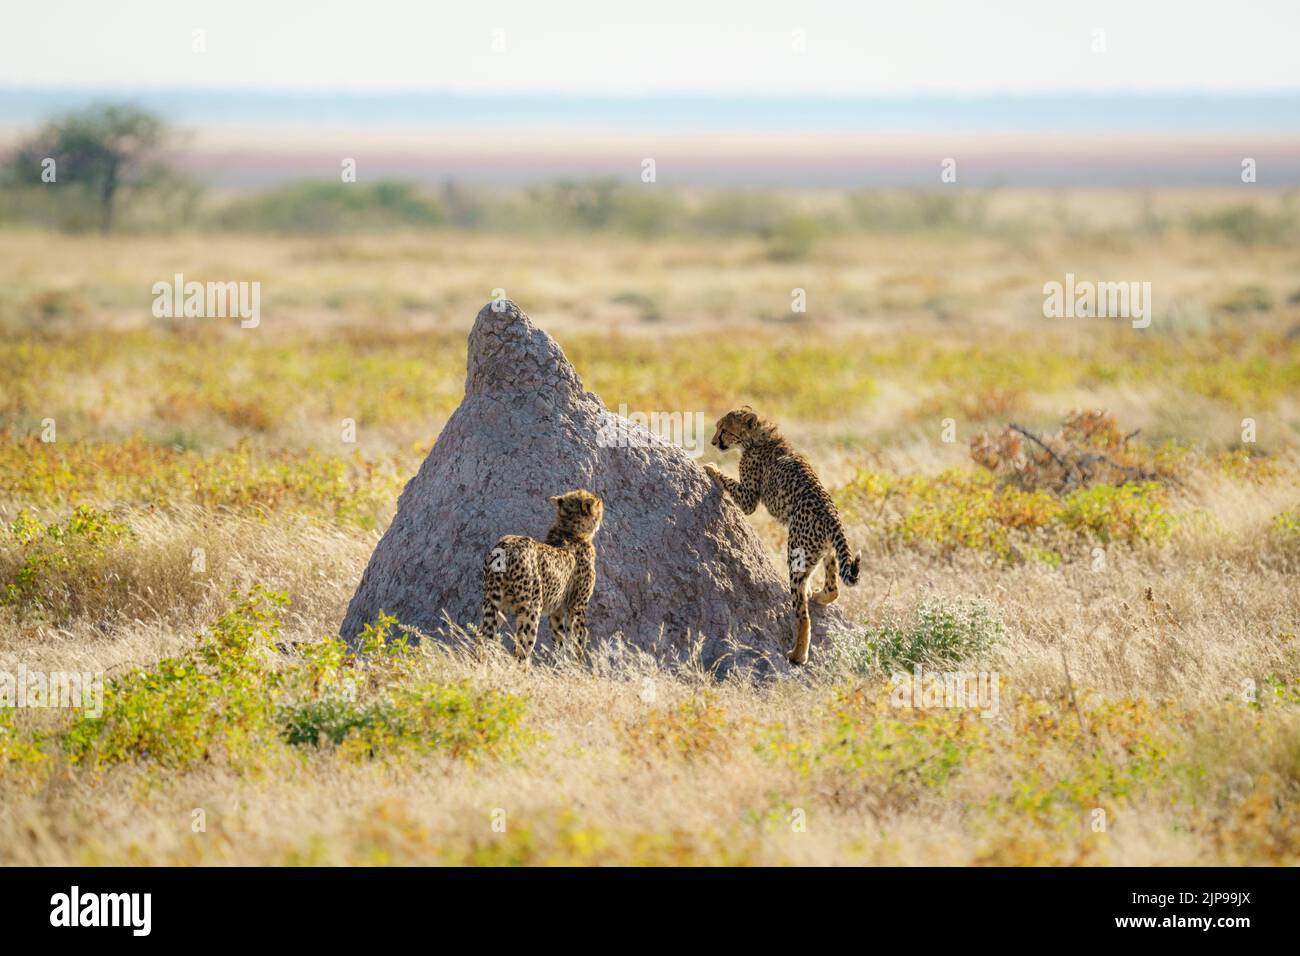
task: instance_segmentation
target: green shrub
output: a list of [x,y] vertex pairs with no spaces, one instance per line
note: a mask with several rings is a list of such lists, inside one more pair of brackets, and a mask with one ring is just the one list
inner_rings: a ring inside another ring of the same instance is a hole
[[15,727],[13,707],[0,706],[0,781],[16,781],[21,784],[32,785],[40,781],[48,769],[48,756],[37,741]]
[[986,208],[987,198],[984,194],[928,190],[886,189],[870,189],[851,193],[848,198],[849,210],[855,225],[864,231],[886,233],[914,233],[935,231],[984,230],[987,225]]
[[1189,225],[1194,232],[1222,235],[1244,245],[1250,245],[1285,242],[1295,234],[1295,215],[1288,207],[1273,213],[1252,204],[1243,204],[1211,212],[1191,215]]
[[942,791],[987,744],[989,724],[972,709],[892,707],[888,688],[836,688],[811,728],[794,738],[783,724],[770,725],[754,734],[755,751],[764,759],[817,783],[833,802],[846,805],[866,799],[878,806],[911,805],[927,791]]
[[473,762],[485,757],[509,756],[532,737],[520,727],[526,706],[523,698],[489,688],[474,688],[467,682],[446,684],[434,682],[395,690],[388,699],[373,706],[371,719],[354,731],[344,743],[344,749],[356,754],[373,757],[406,750],[418,753],[443,752],[454,758]]
[[532,738],[520,725],[526,708],[524,698],[490,689],[476,689],[467,682],[406,684],[419,659],[395,617],[380,612],[377,620],[363,627],[354,657],[337,639],[321,642],[304,649],[305,663],[284,676],[283,686],[288,690],[278,705],[277,720],[281,737],[292,746],[336,745],[344,756],[356,758],[387,758],[438,752],[469,761],[510,754]]
[[1243,315],[1255,312],[1269,312],[1275,305],[1272,293],[1265,287],[1258,285],[1248,285],[1239,287],[1215,303],[1217,308],[1232,315]]
[[837,504],[849,520],[874,523],[887,544],[932,550],[947,558],[963,550],[988,553],[1002,561],[1040,560],[1055,566],[1061,564],[1064,545],[1087,545],[1095,541],[1131,545],[1167,542],[1177,519],[1168,509],[1168,495],[1160,483],[1100,484],[1074,490],[1060,497],[1043,490],[1023,490],[1013,484],[1000,484],[991,473],[952,470],[933,476],[898,476],[862,470],[836,493]]
[[1025,491],[1009,486],[999,488],[982,476],[972,476],[956,472],[947,472],[932,480],[922,479],[911,487],[917,499],[908,509],[900,524],[901,539],[906,542],[925,542],[935,545],[946,555],[960,548],[988,550],[1006,561],[1016,556],[1012,540],[1015,532],[1029,532],[1050,525],[1058,506],[1053,499],[1043,492]]
[[919,664],[935,667],[952,666],[981,657],[1005,636],[1004,626],[988,606],[978,601],[947,602],[935,599],[925,599],[917,608],[911,620],[888,619],[879,626],[862,631],[841,633],[832,637],[824,657],[825,666],[830,670],[864,676],[909,671]]
[[379,719],[376,705],[358,705],[351,695],[336,691],[330,691],[318,698],[282,708],[279,718],[284,739],[292,745],[320,745],[326,742],[339,745],[354,730],[365,728]]
[[710,756],[725,759],[730,753],[736,730],[744,722],[733,721],[711,695],[705,694],[671,706],[653,708],[637,721],[616,724],[616,730],[622,739],[624,753],[632,759],[651,765],[664,758],[699,759]]
[[786,197],[756,190],[741,189],[708,193],[696,209],[692,221],[693,231],[703,235],[746,236],[760,237],[771,233],[781,221],[792,215],[792,205]]
[[423,195],[414,184],[389,180],[371,184],[332,182],[301,182],[283,186],[233,203],[219,213],[218,223],[225,228],[243,231],[282,233],[333,233],[429,227],[441,224],[445,218],[442,208],[433,198]]
[[1139,484],[1101,485],[1076,490],[1065,497],[1059,520],[1067,529],[1084,533],[1103,543],[1119,542],[1134,544],[1141,542],[1164,543],[1172,532],[1173,518],[1164,508],[1165,492],[1161,485],[1153,481]]
[[804,214],[797,214],[781,218],[763,232],[767,257],[775,262],[798,261],[806,258],[811,251],[816,240],[827,234],[828,230],[825,224],[812,216]]
[[587,179],[566,179],[530,187],[527,192],[528,201],[531,208],[529,217],[539,220],[541,225],[561,231],[583,231],[608,229],[615,219],[621,187],[617,180],[606,178]]
[[61,619],[75,612],[76,596],[111,585],[96,578],[97,566],[109,548],[130,537],[130,530],[110,514],[81,504],[63,521],[44,524],[24,509],[8,529],[8,539],[0,553],[0,580],[4,581],[0,596],[0,603],[12,605],[25,612],[40,610]]
[[492,689],[475,689],[466,682],[448,684],[433,682],[410,687],[397,687],[388,696],[361,703],[344,694],[333,693],[283,709],[280,718],[284,739],[295,746],[334,744],[348,757],[379,758],[438,752],[469,761],[514,753],[530,736],[520,727],[526,705],[522,698]]
[[[386,459],[366,459],[358,451],[349,456],[294,451],[262,452],[245,442],[206,455],[161,445],[136,435],[124,440],[45,443],[34,436],[16,436],[0,430],[0,494],[51,507],[89,497],[164,508],[186,501],[216,512],[226,508],[260,515],[283,510],[310,515],[339,524],[375,527],[401,487],[411,463],[404,453],[396,453]],[[100,532],[91,527],[84,533],[64,533],[62,541],[39,542],[34,519],[20,515],[25,540],[16,540],[21,554],[41,554],[57,543],[63,557],[48,566],[56,569],[64,559],[77,569],[88,567],[88,560],[102,555],[109,544],[125,542],[126,532],[112,532],[111,523]],[[0,589],[10,577],[6,564],[12,553],[0,536]]]
[[334,638],[305,647],[300,662],[289,664],[275,650],[281,627],[277,610],[288,602],[284,595],[255,588],[215,622],[207,636],[189,653],[115,679],[106,687],[102,718],[78,718],[62,737],[69,762],[100,768],[123,763],[149,762],[171,770],[185,770],[212,761],[243,769],[259,768],[284,743],[297,746],[335,744],[345,756],[373,758],[438,751],[466,761],[509,754],[531,737],[520,727],[526,702],[520,697],[463,683],[403,685],[417,661],[405,635],[396,635],[397,619],[385,614],[362,632],[356,657]]
[[1281,399],[1296,393],[1300,386],[1300,353],[1294,346],[1280,352],[1276,357],[1258,356],[1239,358],[1224,355],[1208,357],[1184,371],[1181,377],[1183,386],[1193,392],[1234,406],[1251,405],[1273,406]]
[[1275,552],[1288,562],[1300,562],[1300,506],[1282,512],[1274,516],[1269,529],[1268,543]]
[[150,669],[140,669],[108,683],[102,717],[83,716],[74,723],[63,738],[69,762],[97,767],[144,761],[175,770],[187,769],[206,761],[223,760],[235,766],[256,766],[268,742],[275,739],[273,694],[282,679],[272,665],[275,641],[281,628],[276,609],[288,603],[286,596],[256,588],[213,624],[210,635],[185,657],[163,659]]
[[661,304],[655,296],[636,290],[628,290],[619,293],[612,297],[611,301],[616,304],[628,305],[635,308],[639,313],[640,320],[644,322],[659,322],[663,317],[663,310]]

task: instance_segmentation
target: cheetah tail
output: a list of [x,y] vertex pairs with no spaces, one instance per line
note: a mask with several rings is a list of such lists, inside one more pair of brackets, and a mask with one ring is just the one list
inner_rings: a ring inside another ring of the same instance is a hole
[[833,534],[833,542],[836,552],[838,567],[840,576],[846,585],[853,586],[857,584],[860,573],[861,551],[851,557],[847,541],[842,526],[837,526]]

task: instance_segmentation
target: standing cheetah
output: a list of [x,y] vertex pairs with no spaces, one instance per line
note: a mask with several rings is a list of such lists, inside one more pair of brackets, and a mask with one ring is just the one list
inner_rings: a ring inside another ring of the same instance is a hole
[[554,642],[559,650],[567,633],[572,632],[580,660],[584,655],[588,633],[585,615],[595,584],[595,550],[592,540],[603,519],[603,501],[586,490],[576,490],[548,499],[557,509],[556,521],[543,543],[526,536],[508,535],[501,538],[486,557],[483,570],[482,639],[496,639],[498,615],[510,612],[516,616],[515,657],[522,662],[528,662],[537,636],[541,614],[548,613]]
[[773,518],[789,528],[787,558],[796,629],[794,648],[788,659],[800,666],[808,660],[810,633],[807,590],[812,572],[820,560],[825,570],[825,587],[811,596],[820,604],[829,604],[837,600],[839,577],[852,587],[859,579],[861,554],[851,557],[843,526],[832,500],[819,481],[810,463],[795,451],[773,426],[747,406],[727,413],[719,421],[711,443],[724,452],[737,444],[743,448],[739,466],[740,482],[729,478],[711,463],[704,466],[712,478],[721,485],[746,514],[752,514],[761,500]]

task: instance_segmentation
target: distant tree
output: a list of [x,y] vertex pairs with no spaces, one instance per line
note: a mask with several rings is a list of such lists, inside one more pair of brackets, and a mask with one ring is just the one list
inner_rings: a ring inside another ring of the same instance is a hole
[[129,105],[100,104],[55,118],[19,147],[6,163],[9,179],[19,183],[39,183],[47,160],[54,160],[55,182],[82,185],[97,206],[99,227],[105,235],[113,230],[123,195],[160,187],[174,180],[173,172],[160,158],[170,134],[165,122],[156,115]]

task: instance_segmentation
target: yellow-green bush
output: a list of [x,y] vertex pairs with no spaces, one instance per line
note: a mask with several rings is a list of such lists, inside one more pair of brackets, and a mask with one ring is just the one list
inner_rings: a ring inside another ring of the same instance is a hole
[[665,757],[693,760],[709,757],[725,757],[729,752],[737,732],[744,728],[732,721],[712,696],[705,694],[672,706],[653,708],[639,720],[619,725],[624,751],[631,759],[652,763]]
[[104,767],[119,763],[150,762],[171,770],[185,770],[207,761],[219,761],[242,767],[255,767],[276,734],[274,694],[282,681],[271,656],[281,623],[275,610],[288,602],[284,595],[255,589],[213,624],[209,635],[188,655],[163,660],[110,681],[106,686],[102,717],[81,716],[67,731],[63,742],[70,763]]
[[24,787],[37,786],[45,777],[49,768],[49,757],[41,747],[39,740],[17,727],[15,721],[15,712],[12,706],[0,706],[0,782],[16,783]]
[[438,854],[439,862],[451,865],[494,866],[637,866],[660,867],[757,865],[761,846],[754,834],[737,829],[724,833],[709,829],[698,831],[680,827],[661,832],[614,829],[581,821],[571,810],[556,813],[554,819],[528,820],[512,824],[505,833],[468,836],[463,844],[444,847]]
[[1284,561],[1292,563],[1300,562],[1300,508],[1292,508],[1275,515],[1269,527],[1269,545]]
[[106,688],[102,717],[80,717],[62,739],[70,763],[103,767],[119,763],[146,762],[181,771],[211,760],[253,770],[271,753],[288,745],[336,744],[344,756],[384,758],[437,751],[467,761],[508,755],[531,739],[522,726],[525,703],[520,697],[464,683],[409,682],[414,654],[403,636],[394,636],[396,621],[386,614],[362,633],[360,651],[365,655],[364,664],[333,639],[308,647],[299,661],[283,660],[276,647],[281,625],[278,609],[287,603],[286,596],[255,588],[217,621],[192,652],[112,680]]
[[789,340],[758,350],[743,335],[720,336],[703,349],[695,337],[671,336],[651,339],[613,335],[577,335],[565,340],[565,351],[585,381],[613,409],[624,403],[630,410],[699,409],[710,412],[706,419],[710,434],[714,416],[747,401],[767,414],[823,421],[843,415],[846,408],[867,405],[877,393],[876,379],[863,368],[869,353],[865,340],[831,344],[807,340]]
[[120,442],[75,442],[43,443],[33,436],[0,435],[0,494],[51,508],[84,501],[107,501],[164,507],[187,501],[209,509],[231,508],[246,511],[284,511],[304,513],[344,525],[373,527],[393,502],[411,465],[403,455],[376,461],[364,458],[359,452],[347,456],[305,452],[261,452],[244,443],[208,455],[156,445],[137,435]]
[[1166,496],[1162,486],[1153,481],[1138,484],[1102,485],[1076,490],[1065,497],[1057,519],[1063,527],[1105,544],[1113,542],[1128,544],[1150,542],[1159,544],[1168,541],[1174,520],[1165,507]]
[[[447,415],[462,398],[464,379],[464,333],[442,332],[385,332],[358,334],[348,329],[329,336],[300,335],[292,341],[232,342],[210,327],[190,325],[174,326],[169,334],[155,329],[120,332],[78,329],[75,335],[33,335],[0,352],[0,371],[7,383],[0,410],[16,419],[53,417],[60,423],[96,423],[106,415],[131,415],[142,401],[161,422],[182,425],[226,424],[248,433],[300,428],[303,421],[327,421],[334,430],[340,418],[353,418],[361,428],[424,421]],[[133,387],[123,393],[62,387],[66,380],[86,378],[88,368],[107,378],[129,377]],[[212,361],[216,346],[231,352],[227,361]]]
[[488,688],[476,688],[464,681],[453,683],[428,682],[408,687],[397,687],[385,698],[356,707],[354,725],[338,739],[340,751],[350,758],[397,759],[408,753],[419,754],[439,753],[472,763],[483,759],[513,756],[534,737],[521,726],[527,705],[522,697]]
[[12,605],[27,613],[38,611],[59,620],[68,617],[90,592],[120,586],[101,577],[98,566],[106,551],[131,536],[129,529],[110,514],[81,504],[63,521],[43,523],[26,510],[21,511],[10,525],[0,550],[0,603]]
[[377,621],[367,624],[359,637],[356,657],[338,640],[330,639],[304,649],[304,663],[290,672],[285,682],[291,688],[279,704],[278,720],[283,740],[294,746],[335,746],[344,757],[398,759],[408,754],[442,753],[471,762],[486,758],[511,756],[534,738],[522,725],[527,702],[521,697],[489,688],[477,688],[466,682],[413,682],[418,656],[394,617],[380,612]]
[[1008,776],[1008,790],[989,803],[994,816],[1008,813],[1029,815],[1038,820],[1063,825],[1080,823],[1085,813],[1101,808],[1111,813],[1119,803],[1130,802],[1165,781],[1171,770],[1171,750],[1175,745],[1173,708],[1133,697],[1093,702],[1085,692],[1074,704],[1066,696],[1052,702],[1022,696],[1011,709],[1012,723],[1007,742],[1014,771]]
[[916,476],[900,477],[863,470],[836,492],[837,501],[848,519],[868,524],[891,547],[917,547],[948,556],[960,551],[986,552],[1005,562],[1033,558],[1059,563],[1062,545],[1073,543],[1080,547],[1091,542],[1127,544],[1162,543],[1168,539],[1174,522],[1163,487],[1155,483],[1084,488],[1058,498],[1044,491],[1024,491],[1012,485],[1001,485],[987,472],[950,470],[934,477]]
[[925,790],[941,790],[961,772],[971,758],[985,745],[989,725],[974,708],[922,708],[893,706],[888,686],[873,687],[862,686],[836,689],[810,732],[796,736],[780,723],[761,728],[755,735],[755,746],[760,756],[803,777],[813,779],[846,802],[869,797],[885,805],[898,805]]
[[1300,360],[1294,350],[1289,356],[1275,357],[1259,355],[1242,358],[1231,356],[1217,356],[1208,358],[1183,372],[1182,382],[1189,391],[1238,407],[1256,407],[1271,408],[1282,397],[1295,394],[1300,388]]

